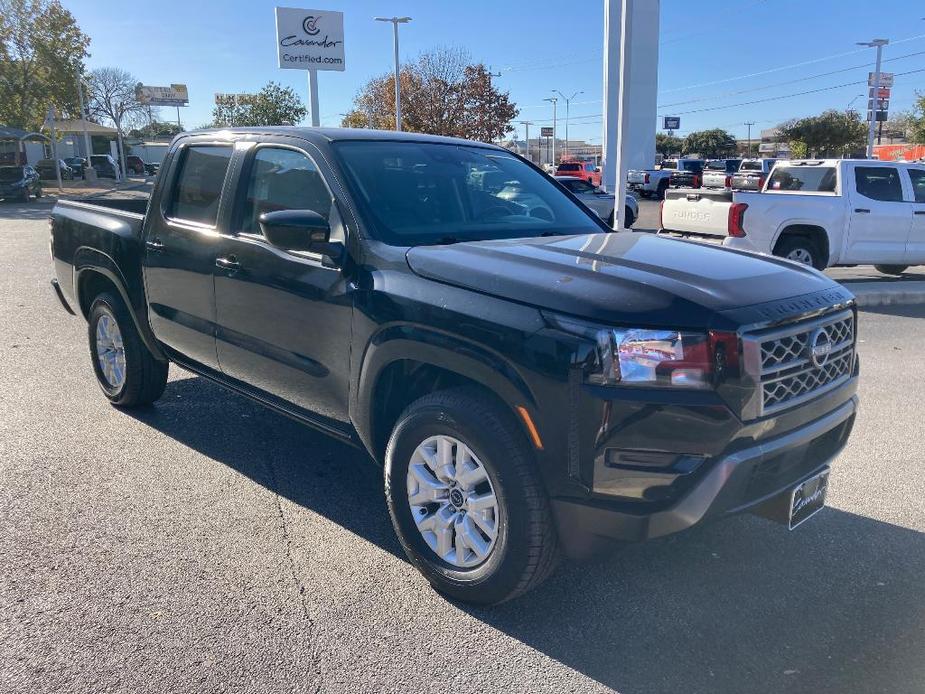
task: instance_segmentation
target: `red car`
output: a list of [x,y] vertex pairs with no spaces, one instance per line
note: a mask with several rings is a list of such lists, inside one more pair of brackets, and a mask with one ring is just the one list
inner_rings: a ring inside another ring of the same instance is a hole
[[126,155],[125,160],[127,170],[136,175],[143,175],[145,172],[145,163],[138,155]]
[[577,177],[587,181],[595,186],[600,186],[601,182],[601,173],[593,163],[582,161],[569,161],[560,163],[556,170],[556,176],[568,176]]

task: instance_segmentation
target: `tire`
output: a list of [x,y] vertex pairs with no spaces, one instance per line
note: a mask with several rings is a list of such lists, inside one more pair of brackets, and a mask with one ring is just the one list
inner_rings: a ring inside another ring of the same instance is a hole
[[[408,559],[440,593],[464,602],[489,605],[507,601],[537,586],[551,573],[558,560],[558,539],[544,487],[538,476],[530,448],[513,415],[497,406],[491,399],[474,389],[458,388],[429,394],[412,403],[400,416],[388,443],[385,459],[385,494],[393,525]],[[438,483],[442,482],[417,453],[428,445],[443,446],[454,440],[448,460],[459,461],[461,444],[474,456],[467,465],[481,465],[487,479],[468,492],[461,514],[451,505],[453,489],[432,504],[412,508],[412,486],[417,478],[408,479],[412,458],[421,461],[415,464]],[[472,519],[477,512],[467,508],[472,498],[484,499],[492,491],[496,502],[493,517],[494,539],[477,529],[483,527]],[[453,518],[444,524],[450,553],[441,557],[436,533],[428,540],[413,518],[416,512],[431,518]],[[483,558],[472,551],[470,566],[461,564],[470,551],[465,545],[459,558],[457,528],[468,525],[487,549]]]
[[635,221],[635,218],[633,214],[631,209],[627,205],[624,212],[624,227],[627,229],[631,228]]
[[897,276],[902,275],[909,266],[905,265],[874,265],[875,269],[884,274]]
[[774,249],[773,255],[811,266],[818,270],[825,269],[827,262],[817,244],[811,237],[800,235],[788,235],[780,239]]
[[[149,405],[161,396],[166,386],[169,364],[157,360],[145,346],[122,299],[114,294],[106,292],[97,296],[91,305],[88,322],[88,336],[91,361],[99,384],[104,394],[113,405],[126,408]],[[113,356],[100,359],[100,352],[108,343],[112,348],[105,351]],[[112,368],[105,371],[100,362],[111,364]],[[99,332],[106,334],[113,339],[103,339]],[[100,322],[104,320],[104,326],[100,329]],[[111,330],[114,322],[116,331]]]
[[667,191],[669,187],[669,183],[667,181],[663,181],[658,184],[657,192],[656,196],[658,200],[664,200]]
[[24,203],[29,203],[31,198],[28,187],[27,187],[22,190],[20,197],[20,201]]
[[43,191],[41,187],[42,186],[40,186],[36,188],[35,195],[37,199],[41,198],[43,195]]

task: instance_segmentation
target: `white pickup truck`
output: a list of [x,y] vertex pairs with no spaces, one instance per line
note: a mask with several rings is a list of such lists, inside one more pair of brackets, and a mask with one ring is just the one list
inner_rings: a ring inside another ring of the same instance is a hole
[[644,197],[654,196],[660,199],[664,197],[665,193],[668,189],[672,173],[676,171],[695,171],[699,173],[702,169],[705,162],[701,159],[669,159],[662,162],[660,169],[642,170],[628,170],[627,175],[628,190]]
[[908,266],[925,264],[925,165],[871,160],[806,160],[802,161],[778,161],[761,192],[668,191],[661,210],[661,232],[720,239],[724,246],[775,255],[823,269],[828,266],[870,264],[886,274],[901,274]]

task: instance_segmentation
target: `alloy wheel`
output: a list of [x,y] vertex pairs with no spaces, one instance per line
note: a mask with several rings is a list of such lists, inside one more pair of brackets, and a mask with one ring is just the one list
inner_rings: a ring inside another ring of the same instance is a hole
[[408,467],[407,480],[408,501],[416,527],[427,544],[442,560],[457,568],[473,568],[487,560],[496,546],[501,514],[493,483],[486,468],[471,449],[461,441],[450,436],[438,435],[429,438],[419,444],[413,453]]
[[122,334],[114,317],[109,311],[104,311],[96,323],[96,348],[97,358],[100,370],[109,387],[118,390],[125,383],[126,363]]

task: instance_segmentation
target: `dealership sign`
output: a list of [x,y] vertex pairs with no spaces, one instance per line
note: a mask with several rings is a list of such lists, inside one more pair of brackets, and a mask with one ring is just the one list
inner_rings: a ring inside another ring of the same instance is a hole
[[680,116],[664,116],[663,119],[663,129],[668,130],[676,130],[680,129]]
[[541,137],[553,137],[554,131],[553,126],[541,126]]
[[154,106],[188,106],[188,93],[186,84],[172,84],[168,87],[150,86],[139,84],[136,87],[136,96],[142,104]]
[[276,7],[276,16],[278,63],[280,68],[288,69],[345,71],[343,13],[334,11],[301,9]]

